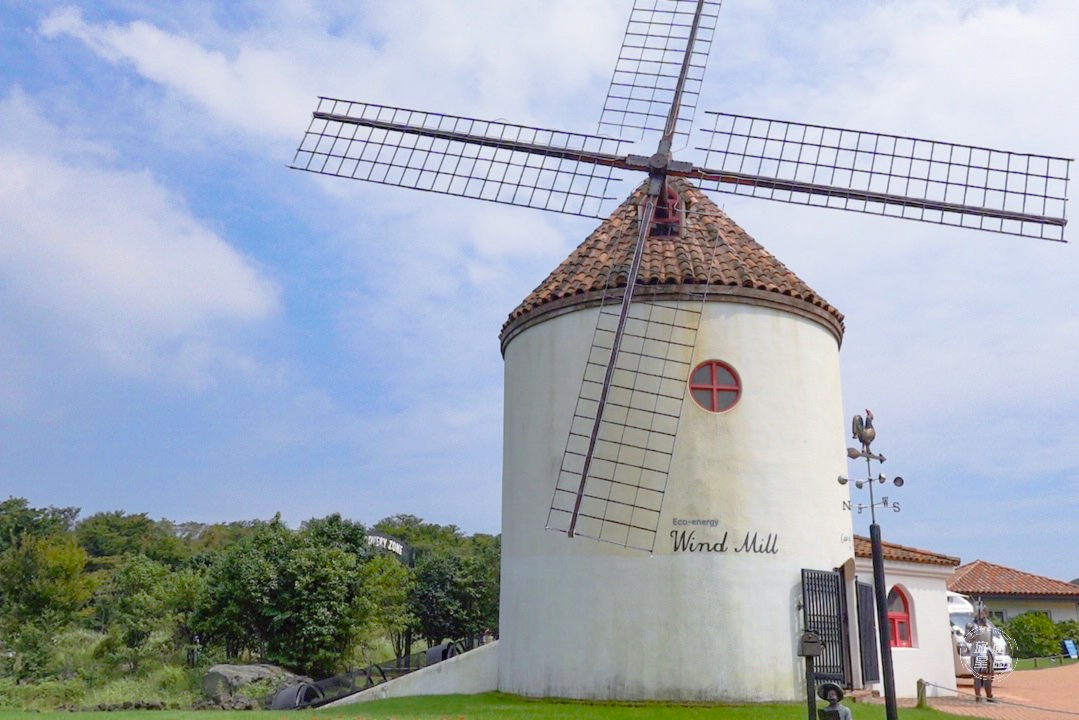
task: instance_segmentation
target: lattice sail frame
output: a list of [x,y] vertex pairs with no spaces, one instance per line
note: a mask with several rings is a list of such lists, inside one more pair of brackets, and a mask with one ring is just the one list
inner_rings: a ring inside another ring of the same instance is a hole
[[[647,300],[648,287],[635,284],[623,290],[635,293],[628,323],[616,358],[614,374],[585,483],[581,483],[590,438],[599,408],[599,399],[606,369],[612,358],[620,297],[601,306],[547,520],[547,529],[572,534],[653,553],[677,438],[704,300],[687,308],[684,303]],[[573,519],[579,495],[582,499]]]
[[675,97],[687,50],[690,54],[684,85],[679,98],[676,137],[687,138],[694,118],[722,0],[706,0],[702,3],[697,32],[692,49],[688,47],[697,4],[676,0],[636,0],[628,21],[624,39],[608,91],[598,127],[598,134],[611,134],[624,139],[640,140],[647,131],[663,131]]
[[597,156],[616,156],[624,143],[610,138],[524,126],[501,122],[322,97],[290,167],[310,172],[589,217],[604,218],[604,206],[615,197],[607,194],[615,167],[595,162]]
[[1071,161],[1063,158],[1012,152],[968,145],[709,111],[712,125],[701,129],[707,142],[697,149],[706,151],[705,168],[695,173],[702,188],[787,202],[819,206],[1063,242],[1066,195]]

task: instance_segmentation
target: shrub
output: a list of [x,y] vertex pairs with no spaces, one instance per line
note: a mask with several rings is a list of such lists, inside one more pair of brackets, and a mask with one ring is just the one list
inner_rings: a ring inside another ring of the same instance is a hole
[[1017,656],[1022,658],[1043,657],[1059,654],[1059,638],[1057,626],[1044,614],[1029,612],[1012,619],[1007,625],[1006,631],[1015,643]]

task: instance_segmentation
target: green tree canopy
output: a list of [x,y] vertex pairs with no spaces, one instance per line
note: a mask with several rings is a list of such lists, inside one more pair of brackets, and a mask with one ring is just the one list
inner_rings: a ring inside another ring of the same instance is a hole
[[332,544],[320,544],[309,534],[292,531],[278,519],[257,528],[249,538],[225,549],[209,569],[204,600],[196,615],[195,625],[210,641],[222,643],[231,658],[245,650],[303,673],[323,677],[342,668],[366,618],[368,608],[361,596],[362,580],[358,555]]
[[68,624],[87,605],[93,594],[93,579],[84,572],[88,559],[87,554],[70,535],[53,535],[48,537],[26,536],[18,546],[10,548],[0,555],[0,611],[5,625],[11,630],[18,629],[19,625],[41,621],[58,628]]
[[14,546],[25,536],[43,537],[71,531],[80,510],[74,507],[58,508],[53,507],[43,508],[31,508],[26,499],[13,497],[0,502],[0,553]]
[[396,657],[402,657],[406,651],[406,633],[413,628],[416,622],[410,602],[415,583],[414,571],[403,563],[394,555],[384,552],[375,554],[361,569],[364,597],[369,606],[369,615],[371,622],[381,629],[391,641]]
[[370,551],[367,541],[368,532],[365,526],[361,523],[345,519],[337,512],[323,518],[307,520],[301,525],[301,532],[313,545],[325,547],[337,547],[356,556],[360,561],[369,558]]
[[398,514],[380,520],[374,527],[378,531],[404,541],[416,549],[418,556],[428,551],[441,550],[460,549],[464,541],[464,533],[455,525],[441,525],[426,522],[414,515],[406,514]]
[[121,556],[129,554],[143,554],[150,558],[174,567],[193,554],[193,550],[178,536],[175,525],[169,520],[154,521],[144,513],[128,514],[122,511],[96,513],[80,522],[75,531],[81,546],[94,558],[103,558]]
[[465,564],[461,557],[444,550],[426,552],[417,562],[415,573],[416,580],[411,599],[411,612],[415,616],[419,632],[429,645],[435,645],[446,639],[459,639],[470,632],[468,609],[473,600],[472,591],[466,573]]

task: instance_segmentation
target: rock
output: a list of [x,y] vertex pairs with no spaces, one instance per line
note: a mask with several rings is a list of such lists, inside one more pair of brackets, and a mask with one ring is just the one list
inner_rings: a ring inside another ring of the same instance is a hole
[[231,698],[239,693],[241,689],[253,683],[263,683],[269,686],[271,690],[293,684],[312,681],[308,678],[297,675],[277,666],[266,664],[239,665],[235,664],[220,664],[211,667],[204,677],[202,683],[203,694],[216,700],[222,700]]

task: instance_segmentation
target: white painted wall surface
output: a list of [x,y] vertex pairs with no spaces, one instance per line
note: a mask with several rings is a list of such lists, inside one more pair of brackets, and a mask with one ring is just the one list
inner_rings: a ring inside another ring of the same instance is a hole
[[[596,309],[571,312],[527,329],[512,340],[505,352],[505,420],[499,690],[523,695],[586,698],[760,701],[803,699],[804,669],[794,649],[801,630],[801,568],[832,570],[853,556],[850,515],[841,505],[850,494],[835,481],[846,466],[837,341],[831,333],[815,322],[779,310],[727,302],[713,302],[706,307],[693,364],[712,358],[730,363],[741,376],[743,391],[739,405],[723,415],[706,412],[686,397],[654,555],[544,530],[556,479],[596,320]],[[697,541],[716,542],[728,531],[728,551],[714,554],[674,553],[670,535],[676,519],[717,519],[718,528],[695,527]],[[746,533],[778,534],[777,554],[733,553]]]
[[476,694],[495,691],[497,687],[498,665],[498,640],[470,651],[329,704],[323,707],[334,707],[390,698],[426,695]]
[[[947,582],[955,572],[953,567],[884,561],[887,591],[898,585],[906,592],[910,604],[913,646],[909,648],[892,648],[896,695],[901,698],[917,698],[917,682],[920,678],[953,691],[956,687],[953,656],[955,652],[947,606]],[[860,581],[873,583],[872,562],[867,558],[856,558],[856,568]],[[954,697],[954,693],[928,687],[927,695]],[[878,683],[869,686],[883,693],[883,686]]]
[[1050,619],[1054,622],[1059,622],[1067,620],[1079,621],[1079,604],[1073,601],[1062,601],[1027,599],[1000,599],[987,597],[983,599],[990,611],[1002,611],[1005,615],[1005,619],[1009,621],[1024,613],[1033,611],[1050,613]]

